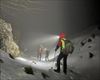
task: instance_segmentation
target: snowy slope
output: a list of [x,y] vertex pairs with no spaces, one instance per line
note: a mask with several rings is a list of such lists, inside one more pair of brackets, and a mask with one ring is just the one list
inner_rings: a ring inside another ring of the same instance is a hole
[[[16,60],[11,59],[5,52],[1,51],[0,52],[0,58],[3,62],[0,61],[0,79],[3,80],[45,80],[43,79],[50,80],[100,80],[99,74],[100,66],[99,59],[100,61],[100,56],[99,52],[100,52],[99,48],[100,34],[99,30],[96,29],[98,28],[95,28],[92,33],[95,33],[96,37],[94,38],[91,37],[90,35],[91,34],[85,34],[85,36],[80,36],[76,38],[75,38],[72,40],[75,46],[75,50],[73,54],[71,55],[69,55],[68,60],[68,75],[63,74],[63,72],[59,73],[55,73],[51,68],[50,70],[48,69],[52,67],[53,63],[52,65],[53,62],[52,61],[50,62],[41,62],[35,61],[34,60],[33,64],[31,60],[24,59],[26,60],[22,60],[19,58],[14,59]],[[32,70],[35,73],[33,74],[27,74],[25,71],[25,67],[28,67],[26,66],[31,66]],[[85,42],[86,42],[84,46],[81,46],[80,42],[84,40],[85,38]],[[93,40],[89,42],[88,41],[89,37],[90,38]],[[93,54],[91,58],[90,51],[92,55]],[[35,62],[37,63],[35,65],[34,61]],[[90,36],[87,36],[88,35]]]
[[[39,62],[35,63],[40,65],[38,66],[37,64],[37,68],[35,67],[36,65],[34,66],[35,65],[30,65],[31,66],[34,73],[35,74],[31,75],[26,73],[25,72],[24,68],[28,66],[29,64],[30,63],[24,64],[22,64],[20,59],[20,63],[19,60],[19,59],[14,60],[9,57],[5,52],[0,51],[0,59],[3,60],[4,63],[0,63],[0,68],[1,72],[0,77],[1,80],[34,80],[32,79],[37,80],[44,80],[45,78],[43,74],[45,74],[47,77],[46,76],[47,80],[62,80],[60,79],[64,80],[68,79],[69,80],[75,78],[77,80],[77,79],[81,79],[82,77],[82,80],[85,80],[84,77],[80,76],[81,75],[76,73],[78,72],[75,72],[70,69],[68,69],[68,76],[61,72],[62,73],[55,73],[52,69],[48,71],[47,70],[48,66],[47,68],[48,64],[47,66],[48,63],[44,63],[40,64],[42,62]],[[49,64],[50,66],[52,65],[50,64]],[[45,68],[42,67],[44,66]],[[39,69],[40,67],[40,71]]]
[[[76,70],[77,71],[81,72],[82,74],[87,76],[89,80],[100,80],[99,73],[100,75],[100,61],[99,63],[100,59],[100,48],[99,50],[100,44],[99,45],[100,39],[100,30],[96,27],[98,26],[93,26],[95,27],[91,30],[89,30],[85,31],[85,35],[84,33],[81,37],[81,35],[78,37],[74,39],[73,40],[73,41],[75,45],[75,50],[73,54],[73,56],[72,54],[69,58],[69,61],[68,61],[70,65],[72,65]],[[81,42],[86,43],[82,46]],[[90,35],[95,34],[95,37]],[[89,34],[86,34],[87,33]]]

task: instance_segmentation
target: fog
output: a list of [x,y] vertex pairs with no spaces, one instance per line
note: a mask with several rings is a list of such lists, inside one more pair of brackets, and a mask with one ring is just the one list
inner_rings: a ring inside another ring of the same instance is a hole
[[71,38],[74,37],[72,36],[77,37],[76,35],[79,35],[83,30],[92,25],[98,24],[99,18],[98,14],[99,11],[97,3],[95,3],[95,0],[94,1],[90,0],[69,0],[0,0],[0,17],[7,21],[7,22],[11,23],[15,37],[14,37],[24,53],[25,54],[28,56],[35,55],[37,52],[37,47],[41,44],[45,47],[51,49],[54,47],[55,47],[57,39],[55,39],[51,38],[57,35],[61,32],[65,32],[67,36],[67,37]]

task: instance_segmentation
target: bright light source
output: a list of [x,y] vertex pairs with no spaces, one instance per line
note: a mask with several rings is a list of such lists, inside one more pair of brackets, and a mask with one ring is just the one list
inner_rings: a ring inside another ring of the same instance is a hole
[[21,57],[17,57],[16,59],[23,61],[28,61],[26,59]]
[[56,36],[57,39],[59,39],[59,36]]

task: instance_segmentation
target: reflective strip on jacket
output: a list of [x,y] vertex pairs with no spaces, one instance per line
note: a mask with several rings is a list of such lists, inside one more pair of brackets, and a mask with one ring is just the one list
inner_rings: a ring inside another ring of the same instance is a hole
[[65,48],[65,40],[67,39],[63,38],[61,40],[60,38],[57,45],[60,47],[60,51],[61,50]]

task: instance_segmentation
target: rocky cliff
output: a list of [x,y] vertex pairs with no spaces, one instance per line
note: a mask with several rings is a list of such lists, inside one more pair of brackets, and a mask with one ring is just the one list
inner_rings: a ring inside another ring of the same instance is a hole
[[10,54],[11,56],[16,57],[20,55],[20,51],[19,47],[14,40],[13,37],[12,29],[11,24],[6,22],[0,18],[0,49]]

